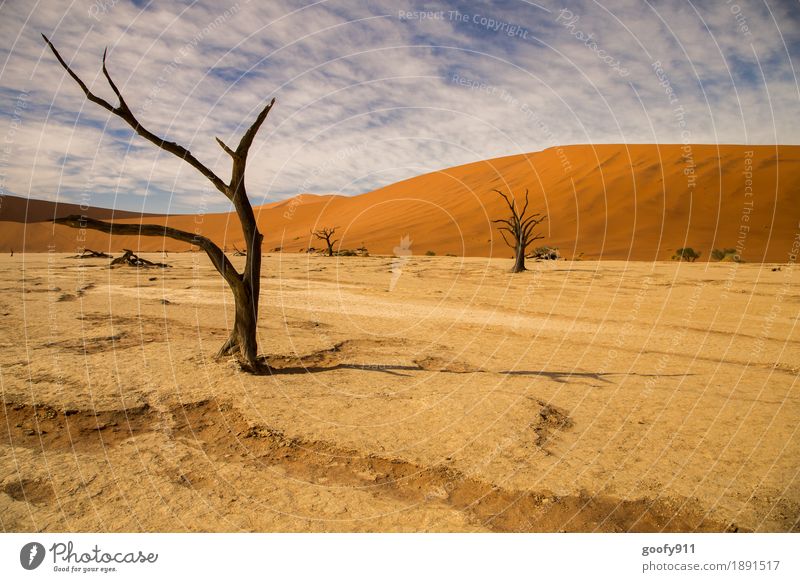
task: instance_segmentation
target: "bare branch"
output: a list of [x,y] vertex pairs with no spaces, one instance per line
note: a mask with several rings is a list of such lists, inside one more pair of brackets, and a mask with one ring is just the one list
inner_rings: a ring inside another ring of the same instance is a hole
[[515,225],[509,220],[507,219],[497,219],[492,221],[493,223],[504,224],[508,225],[509,228],[514,228]]
[[274,97],[264,108],[250,127],[242,137],[236,151],[237,155],[243,158],[246,158],[250,147],[257,133],[276,101]]
[[545,238],[543,235],[538,235],[536,236],[531,238],[525,243],[524,248],[526,251],[530,244],[537,240],[539,240]]
[[525,204],[522,211],[521,210],[520,216],[521,218],[525,216],[529,203],[528,190],[526,187],[525,194]]
[[55,219],[53,223],[75,228],[96,230],[110,234],[122,235],[167,237],[198,246],[205,251],[216,268],[225,279],[230,282],[241,283],[241,278],[222,250],[208,238],[162,225],[123,224],[106,222],[79,215],[72,215]]
[[102,66],[102,71],[109,84],[119,101],[119,105],[118,110],[127,114],[131,114],[130,110],[121,93],[108,72],[106,64],[107,48],[103,51]]
[[220,138],[217,137],[215,138],[217,142],[226,153],[233,158],[236,158],[236,153],[227,146]]
[[544,216],[537,220],[529,222],[522,230],[522,236],[523,240],[527,240],[534,228],[545,220],[548,217]]
[[320,229],[316,231],[312,231],[312,234],[316,237],[320,239],[326,239],[332,236],[339,227],[325,227]]
[[515,245],[512,245],[508,240],[506,237],[505,233],[502,231],[505,229],[500,229],[500,233],[503,239],[507,246],[512,247],[510,248],[515,248]]
[[99,105],[110,112],[117,114],[116,108],[105,100],[97,96],[90,91],[86,85],[69,66],[64,60],[50,41],[44,34],[41,35],[54,54],[61,65],[76,82],[89,100]]
[[542,216],[540,212],[530,216],[524,219],[521,224],[524,228],[525,227],[531,222],[535,221],[537,224],[545,219],[547,217],[541,217],[543,218],[539,219],[540,216]]
[[105,65],[105,53],[103,61],[103,72],[112,89],[120,100],[120,107],[115,107],[105,100],[92,93],[85,84],[63,59],[55,47],[46,36],[42,35],[45,41],[52,51],[61,65],[65,69],[81,88],[89,100],[99,105],[120,118],[133,128],[135,132],[160,148],[184,160],[212,182],[217,189],[231,199],[230,188],[212,171],[195,158],[188,150],[174,142],[170,142],[154,134],[142,126],[133,114],[122,97],[120,92],[112,80]]
[[493,189],[493,192],[494,191],[501,195],[506,202],[509,207],[516,216],[516,209],[514,205],[510,199],[501,191],[497,189]]

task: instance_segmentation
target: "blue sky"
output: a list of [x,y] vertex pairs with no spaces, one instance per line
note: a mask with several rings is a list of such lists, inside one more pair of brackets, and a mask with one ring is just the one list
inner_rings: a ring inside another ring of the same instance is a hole
[[123,123],[87,101],[44,46],[38,33],[45,32],[93,90],[111,100],[113,96],[99,71],[102,52],[107,45],[109,69],[143,125],[163,136],[181,143],[225,179],[230,165],[213,137],[234,143],[268,98],[279,100],[251,151],[247,186],[255,205],[306,192],[356,194],[412,176],[471,161],[578,143],[800,143],[800,91],[797,68],[800,51],[800,5],[795,1],[718,0],[713,2],[617,0],[606,2],[353,2],[155,2],[121,0],[8,2],[0,5],[0,33],[5,41],[1,50],[0,193],[156,212],[227,211],[227,201],[189,167],[138,138]]

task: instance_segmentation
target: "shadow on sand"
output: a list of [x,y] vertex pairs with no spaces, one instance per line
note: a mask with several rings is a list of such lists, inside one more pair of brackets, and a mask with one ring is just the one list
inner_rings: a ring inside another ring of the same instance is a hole
[[559,383],[568,383],[572,380],[591,380],[609,384],[614,383],[608,377],[621,376],[652,377],[686,377],[692,374],[652,374],[613,372],[548,371],[544,370],[515,370],[493,371],[481,369],[457,370],[446,368],[436,369],[418,364],[410,365],[388,364],[326,363],[310,362],[306,364],[296,360],[291,365],[276,365],[269,362],[268,358],[264,358],[261,369],[257,371],[257,375],[281,375],[314,374],[343,370],[356,370],[381,373],[403,377],[411,377],[410,372],[418,372],[429,371],[456,374],[495,374],[511,376],[543,377]]

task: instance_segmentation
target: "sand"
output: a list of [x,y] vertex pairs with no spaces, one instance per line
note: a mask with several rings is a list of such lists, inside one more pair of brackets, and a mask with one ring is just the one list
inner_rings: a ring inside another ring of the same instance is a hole
[[265,256],[259,341],[274,373],[256,376],[241,372],[234,362],[213,360],[231,322],[233,299],[203,254],[169,254],[170,269],[108,268],[108,260],[77,261],[59,253],[0,256],[0,390],[0,529],[16,531],[798,531],[800,516],[800,415],[797,269],[760,264],[586,261],[531,263],[529,272],[511,276],[509,259],[445,257],[323,257],[284,253]]
[[[557,247],[566,258],[629,260],[669,260],[678,248],[693,247],[707,261],[715,248],[737,248],[747,262],[785,262],[800,221],[800,146],[674,145],[601,145],[564,146],[539,152],[482,161],[423,175],[353,197],[305,194],[256,208],[265,251],[280,247],[288,253],[323,244],[309,235],[312,229],[339,226],[337,238],[342,249],[365,246],[374,254],[393,254],[402,237],[408,236],[414,254],[434,253],[505,258],[511,254],[491,221],[509,214],[494,187],[523,199],[528,187],[532,208],[549,216],[540,231],[545,237],[540,243]],[[188,245],[156,238],[114,237],[94,232],[82,234],[68,228],[45,223],[22,224],[28,220],[73,214],[75,208],[54,209],[38,202],[34,213],[26,216],[24,203],[7,196],[0,214],[0,251],[74,252],[81,247],[117,252],[121,249],[185,251]],[[123,218],[123,222],[147,221],[203,234],[229,249],[245,246],[237,220],[229,214],[202,213],[188,216]],[[251,185],[249,194],[255,205],[266,193]],[[108,217],[110,210],[92,209],[85,213],[96,218]],[[198,193],[203,185],[202,178],[198,178]]]

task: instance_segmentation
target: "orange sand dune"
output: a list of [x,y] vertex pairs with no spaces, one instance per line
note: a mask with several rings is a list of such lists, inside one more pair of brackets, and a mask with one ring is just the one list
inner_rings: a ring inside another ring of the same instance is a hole
[[3,195],[0,199],[0,222],[14,222],[25,223],[51,220],[56,217],[72,214],[83,214],[91,218],[101,219],[149,217],[155,215],[130,211],[98,208],[63,202],[58,203],[47,201],[8,195]]
[[[678,247],[691,246],[706,259],[713,248],[738,247],[745,261],[785,262],[800,230],[800,146],[668,145],[578,145],[472,163],[420,176],[354,197],[305,195],[259,207],[257,213],[266,251],[280,246],[285,253],[321,245],[308,232],[323,226],[338,226],[341,248],[356,248],[363,244],[374,254],[391,254],[403,236],[410,236],[412,254],[426,253],[505,257],[511,255],[490,220],[507,215],[502,199],[491,189],[511,190],[518,199],[528,187],[532,208],[549,216],[542,226],[543,244],[560,248],[564,256],[607,259],[668,260]],[[83,246],[98,249],[187,250],[187,244],[154,238],[115,237],[45,224],[5,224],[0,227],[0,249],[18,248],[31,252],[45,251],[51,244],[59,251],[71,251]],[[151,216],[147,221],[205,234],[227,248],[244,245],[236,217],[226,214]]]

